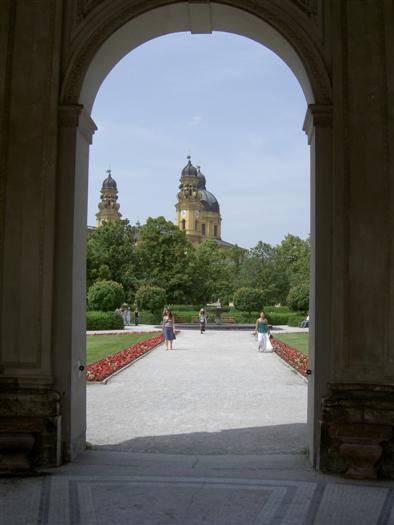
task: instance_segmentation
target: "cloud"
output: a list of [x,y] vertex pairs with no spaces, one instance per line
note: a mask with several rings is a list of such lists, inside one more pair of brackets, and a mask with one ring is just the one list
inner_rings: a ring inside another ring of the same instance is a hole
[[202,117],[197,115],[198,116],[193,116],[191,120],[188,123],[189,126],[196,126],[200,125],[202,121]]

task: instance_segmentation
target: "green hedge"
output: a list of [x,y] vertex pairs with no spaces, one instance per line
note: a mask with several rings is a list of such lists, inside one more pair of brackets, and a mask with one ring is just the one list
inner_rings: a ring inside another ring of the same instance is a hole
[[112,312],[94,311],[88,311],[86,315],[87,327],[86,325],[87,330],[104,330],[123,329],[123,320],[121,316]]
[[[274,325],[281,325],[298,326],[305,316],[299,312],[293,312],[288,309],[283,307],[281,311],[280,307],[271,312],[269,308],[264,310],[269,324]],[[237,324],[254,324],[259,316],[259,312],[248,313],[231,309],[231,312],[223,312],[222,317],[224,323],[227,318],[231,318],[231,323],[234,319]],[[183,324],[198,323],[198,309],[192,309],[184,310],[171,308],[173,314],[175,319],[175,323]],[[140,324],[160,325],[162,319],[161,312],[154,313],[144,310],[140,310]],[[208,324],[214,324],[215,320],[215,312],[207,310]],[[134,324],[133,312],[132,311],[131,320],[132,324]]]
[[[157,325],[161,323],[162,317],[161,312],[157,312],[153,313],[149,311],[145,310],[139,310],[140,318],[139,324]],[[134,318],[133,313],[132,311],[131,319],[131,323],[134,324]]]
[[287,324],[290,326],[296,327],[297,325],[297,328],[304,319],[305,319],[305,315],[294,313],[293,315],[289,316]]
[[[188,305],[172,304],[167,305],[170,307],[173,312],[176,311],[181,312],[182,316],[185,312],[191,312],[195,314],[197,316],[201,308],[204,308],[205,312],[214,312],[214,307],[208,307],[207,309],[206,305]],[[231,309],[227,306],[222,306],[221,308],[222,312],[229,312]]]
[[200,308],[204,308],[204,306],[202,305],[188,305],[172,304],[167,305],[170,307],[172,311],[193,312],[199,312]]

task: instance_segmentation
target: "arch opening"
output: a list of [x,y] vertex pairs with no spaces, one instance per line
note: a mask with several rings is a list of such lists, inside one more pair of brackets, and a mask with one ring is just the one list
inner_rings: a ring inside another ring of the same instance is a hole
[[[172,33],[183,32],[189,32],[197,34],[208,34],[215,31],[231,33],[251,39],[270,49],[286,63],[295,75],[303,91],[307,104],[318,103],[329,96],[330,89],[327,75],[322,66],[317,68],[316,73],[319,77],[313,86],[305,65],[307,53],[303,59],[287,39],[269,23],[241,9],[214,2],[205,4],[199,4],[195,7],[187,1],[150,10],[126,22],[109,36],[98,48],[81,79],[79,101],[84,107],[86,112],[90,115],[96,95],[101,84],[110,71],[121,59],[135,48],[152,39]],[[64,97],[68,92],[66,76],[66,84],[64,88]],[[313,55],[312,48],[308,51],[309,59]],[[309,69],[317,65],[309,64]]]
[[[210,33],[214,31],[223,31],[250,38],[266,46],[286,62],[298,80],[308,104],[327,103],[330,98],[330,90],[324,65],[311,50],[302,59],[291,42],[291,28],[287,39],[269,23],[243,10],[218,3],[199,4],[196,12],[191,4],[184,2],[150,10],[131,20],[121,22],[118,27],[97,44],[95,52],[88,60],[87,68],[81,67],[77,59],[86,60],[83,47],[75,55],[64,81],[61,97],[66,113],[71,104],[80,104],[71,110],[78,114],[75,136],[70,130],[69,120],[65,119],[64,127],[60,126],[60,170],[63,174],[62,179],[68,180],[72,172],[75,180],[72,211],[73,217],[69,234],[72,241],[74,257],[73,267],[62,284],[66,288],[68,284],[72,290],[71,299],[72,305],[68,312],[71,319],[73,338],[70,359],[74,362],[76,357],[83,358],[84,346],[84,335],[80,320],[84,317],[84,275],[84,271],[74,271],[86,257],[85,239],[83,228],[86,223],[89,150],[94,125],[89,118],[98,89],[105,78],[118,61],[135,48],[156,37],[175,32]],[[326,286],[318,287],[313,267],[318,268],[321,259],[330,260],[330,247],[317,247],[316,240],[323,231],[329,229],[316,218],[317,200],[314,196],[318,174],[324,179],[327,190],[327,175],[330,171],[331,162],[322,162],[323,157],[330,157],[331,141],[331,131],[324,129],[324,133],[317,135],[312,114],[312,123],[308,132],[312,149],[311,187],[312,191],[312,301],[311,310],[317,326],[319,320],[316,314],[318,304],[326,303],[327,309],[330,298],[328,273],[321,272],[321,280],[326,282]],[[64,441],[69,452],[65,455],[72,458],[84,446],[86,417],[81,410],[81,399],[85,398],[84,385],[80,381],[77,385],[60,385],[61,390],[68,390],[70,399],[64,408]],[[313,378],[309,396],[309,418],[311,460],[315,465],[318,452],[319,432],[318,427],[319,411],[317,404],[321,398],[324,381],[324,373]],[[318,214],[332,213],[330,199],[320,199],[322,206]],[[64,305],[59,305],[58,318],[63,322]],[[63,358],[57,364],[58,369],[62,366]],[[315,71],[314,75],[308,74],[311,69]],[[307,64],[311,56],[313,64]],[[319,191],[320,198],[326,192]],[[316,330],[312,334],[312,340],[316,335]],[[324,347],[330,345],[328,339]],[[61,258],[61,245],[58,249]],[[69,211],[62,210],[66,216]],[[58,337],[63,335],[60,329]],[[324,370],[326,363],[321,363]]]

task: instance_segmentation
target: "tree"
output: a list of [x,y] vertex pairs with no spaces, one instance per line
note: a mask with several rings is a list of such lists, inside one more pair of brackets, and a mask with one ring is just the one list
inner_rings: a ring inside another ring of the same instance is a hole
[[132,293],[136,288],[134,247],[136,240],[136,228],[130,225],[128,220],[123,220],[112,223],[105,223],[98,228],[88,231],[87,250],[87,278],[88,286],[92,285],[95,281],[104,279],[111,280],[121,283],[128,294]]
[[285,278],[275,265],[275,252],[276,248],[272,247],[270,244],[259,241],[257,245],[248,251],[239,274],[238,284],[237,288],[242,287],[247,287],[258,288],[264,290],[265,304],[275,304],[283,301],[282,297],[286,297],[288,290],[288,285],[286,275]]
[[277,302],[286,303],[290,289],[300,283],[309,282],[309,274],[310,244],[309,239],[304,240],[296,236],[288,234],[285,238],[279,245],[275,247],[272,259],[273,270],[276,277],[276,284]]
[[262,290],[246,287],[242,287],[237,290],[234,295],[234,305],[236,309],[243,311],[247,311],[249,314],[253,311],[260,311],[263,309],[264,299],[264,294]]
[[140,285],[147,284],[158,286],[165,289],[168,301],[175,302],[190,298],[193,283],[191,277],[190,262],[193,257],[194,248],[187,239],[185,233],[174,224],[163,217],[148,218],[146,224],[140,228],[138,241],[135,252],[137,263],[137,277]]
[[149,285],[145,285],[139,288],[135,296],[135,300],[137,305],[141,308],[146,309],[154,313],[162,309],[165,304],[166,300],[166,293],[164,289],[160,287],[156,286]]
[[289,292],[287,299],[287,305],[293,310],[300,310],[305,312],[309,310],[309,282],[300,282],[300,283],[292,287]]
[[97,281],[88,289],[88,306],[89,310],[112,311],[121,306],[125,298],[123,286],[115,281],[103,280],[101,281]]
[[223,249],[221,249],[215,241],[211,240],[204,241],[195,248],[194,256],[190,263],[190,270],[193,283],[193,289],[192,293],[193,303],[199,303],[203,304],[219,298],[226,303],[231,297],[233,292],[230,267],[226,259],[226,255]]

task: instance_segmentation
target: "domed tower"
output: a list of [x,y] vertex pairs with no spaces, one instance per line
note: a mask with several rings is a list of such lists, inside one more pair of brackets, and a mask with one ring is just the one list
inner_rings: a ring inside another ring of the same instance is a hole
[[96,226],[99,227],[105,222],[114,222],[120,220],[121,216],[119,210],[120,206],[117,202],[118,197],[118,193],[116,181],[112,178],[110,168],[106,172],[108,176],[102,183],[101,194],[101,200],[98,206],[99,211],[96,215]]
[[188,156],[188,163],[182,170],[181,174],[178,197],[178,201],[176,205],[176,223],[181,230],[184,230],[189,240],[195,244],[201,243],[205,239],[221,240],[221,223],[220,210],[218,202],[214,195],[206,190],[206,178],[201,172],[200,167],[196,167],[192,165],[190,156]]

